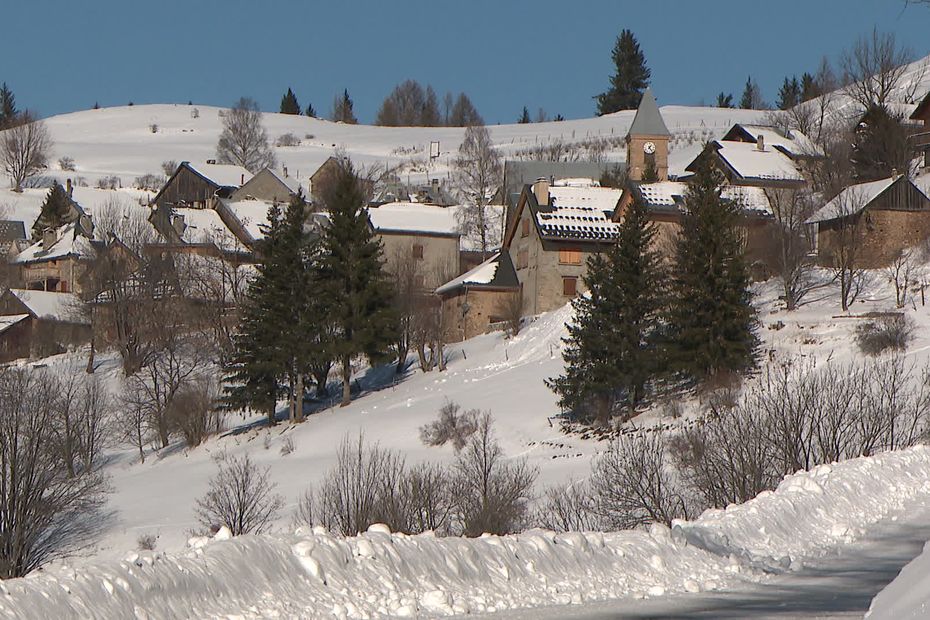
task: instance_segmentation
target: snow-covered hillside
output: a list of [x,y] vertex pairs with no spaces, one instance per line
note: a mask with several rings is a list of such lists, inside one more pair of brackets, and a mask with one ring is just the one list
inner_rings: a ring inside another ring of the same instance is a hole
[[[215,147],[222,128],[221,107],[152,104],[89,110],[51,117],[45,121],[55,143],[51,162],[66,156],[74,159],[76,169],[72,172],[58,170],[54,163],[48,173],[58,178],[83,177],[93,186],[101,176],[117,175],[128,186],[136,176],[161,172],[161,163],[167,160],[201,162],[215,157]],[[338,148],[362,165],[380,164],[390,167],[402,165],[404,175],[410,174],[412,179],[444,175],[464,135],[462,128],[394,128],[343,124],[306,117],[269,113],[264,115],[264,122],[272,141],[289,132],[301,141],[298,146],[275,148],[279,166],[287,166],[289,173],[302,178],[314,172]],[[633,120],[634,111],[625,111],[598,118],[531,124],[498,125],[490,127],[493,140],[507,156],[514,156],[520,151],[557,141],[576,143],[591,139],[608,140],[606,159],[620,161],[626,157],[621,141]],[[720,137],[733,123],[758,121],[765,113],[749,110],[665,106],[661,111],[673,136],[672,149],[674,161],[687,158],[687,153],[676,159],[675,152],[692,150],[711,137]],[[438,161],[429,162],[429,143],[438,140],[441,154]]]

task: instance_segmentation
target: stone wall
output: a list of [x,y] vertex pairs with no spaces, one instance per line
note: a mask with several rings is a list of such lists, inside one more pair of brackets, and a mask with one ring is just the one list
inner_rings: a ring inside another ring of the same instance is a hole
[[[482,289],[478,288],[463,289],[442,298],[442,317],[445,342],[458,342],[487,332],[489,325],[506,319],[507,305],[513,295],[518,294],[517,291]],[[463,306],[467,302],[468,310],[463,313]]]
[[[387,271],[392,273],[398,262],[411,258],[419,262],[418,271],[423,277],[423,287],[432,290],[460,274],[459,265],[459,236],[421,235],[402,233],[379,232],[377,236],[382,240]],[[414,259],[414,249],[417,245],[422,247],[422,258]]]
[[872,269],[887,266],[902,249],[918,245],[930,238],[930,211],[906,211],[869,209],[856,221],[847,221],[842,224],[838,221],[820,223],[818,227],[818,260],[823,265],[831,266],[837,247],[844,242],[841,226],[858,226],[860,236],[858,265],[863,268]]

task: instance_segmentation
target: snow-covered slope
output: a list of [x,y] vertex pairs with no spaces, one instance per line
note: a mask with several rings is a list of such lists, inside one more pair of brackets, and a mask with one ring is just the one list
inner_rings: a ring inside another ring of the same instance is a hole
[[0,613],[9,618],[204,618],[335,617],[340,618],[431,617],[557,604],[713,590],[745,580],[765,580],[761,566],[777,571],[793,568],[857,536],[865,528],[883,518],[901,514],[915,499],[930,496],[930,447],[918,448],[854,460],[789,476],[775,491],[724,511],[709,511],[695,521],[677,523],[672,530],[657,525],[648,531],[558,534],[537,530],[513,536],[466,539],[392,534],[377,524],[360,536],[344,539],[317,529],[276,536],[244,536],[230,541],[224,530],[213,541],[192,538],[188,552],[167,554],[147,552],[133,553],[123,559],[76,568],[59,567],[0,584]]

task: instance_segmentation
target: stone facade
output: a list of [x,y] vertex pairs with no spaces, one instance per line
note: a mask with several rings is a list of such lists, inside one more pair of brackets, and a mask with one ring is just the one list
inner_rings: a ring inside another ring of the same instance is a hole
[[453,293],[442,296],[442,323],[445,342],[459,342],[487,332],[491,324],[506,320],[508,306],[513,296],[519,293],[512,290],[475,287],[459,288]]
[[459,234],[438,234],[406,232],[378,231],[377,236],[382,242],[387,271],[392,272],[399,261],[405,260],[409,257],[418,262],[418,275],[422,277],[422,287],[431,291],[460,273],[459,256]]
[[821,264],[830,266],[838,246],[847,243],[843,240],[858,237],[858,267],[870,269],[880,268],[888,265],[904,249],[918,245],[930,238],[930,211],[913,211],[874,209],[870,208],[851,218],[833,220],[819,223],[817,237],[818,257]]
[[288,203],[295,192],[288,184],[269,169],[265,168],[257,173],[243,185],[231,194],[230,199],[234,201],[253,199],[284,204]]
[[[629,135],[627,142],[628,175],[631,180],[642,181],[644,172],[650,163],[655,167],[658,181],[668,180],[668,148],[669,136]],[[647,144],[653,144],[650,150],[655,149],[651,154],[646,152]]]

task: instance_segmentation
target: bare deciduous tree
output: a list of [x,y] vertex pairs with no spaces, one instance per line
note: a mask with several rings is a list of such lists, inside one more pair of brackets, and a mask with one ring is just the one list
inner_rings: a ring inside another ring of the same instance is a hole
[[829,251],[834,280],[840,283],[840,298],[842,311],[848,311],[849,307],[857,298],[866,283],[867,273],[861,264],[862,247],[866,229],[862,210],[865,204],[865,195],[854,187],[850,187],[842,192],[834,199],[836,224],[831,231]]
[[88,470],[70,476],[56,440],[55,399],[48,397],[56,388],[53,378],[44,371],[1,368],[0,373],[0,510],[2,525],[0,529],[0,578],[21,577],[52,559],[64,556],[88,545],[101,526],[100,511],[108,488],[106,479],[98,473]]
[[454,164],[453,177],[455,186],[464,203],[456,213],[459,230],[468,240],[481,250],[483,258],[487,257],[492,247],[495,236],[502,226],[500,211],[490,208],[490,202],[500,189],[502,182],[502,164],[500,155],[491,141],[490,134],[484,125],[474,125],[466,128],[463,142],[460,146]]
[[804,297],[818,285],[809,256],[811,244],[808,238],[806,220],[813,214],[813,202],[808,192],[793,188],[770,188],[765,190],[774,218],[773,232],[778,253],[775,264],[782,281],[782,288],[787,310],[793,311]]
[[896,254],[890,265],[884,269],[885,273],[895,287],[896,301],[896,307],[901,308],[905,306],[910,288],[919,282],[922,277],[917,251],[912,248],[906,248]]
[[217,145],[217,158],[220,163],[240,165],[254,174],[263,168],[275,166],[275,156],[269,142],[268,134],[262,123],[262,114],[256,101],[243,96],[226,114],[223,120],[223,129]]
[[16,116],[9,128],[0,133],[0,161],[11,180],[14,191],[21,192],[25,181],[47,166],[48,159],[52,146],[52,139],[44,123],[27,111]]
[[907,65],[913,58],[913,52],[905,46],[899,46],[896,37],[893,33],[880,33],[875,27],[870,35],[861,35],[849,50],[844,51],[840,61],[845,85],[844,92],[865,110],[876,104],[882,106],[888,103],[898,87]]
[[210,482],[210,488],[205,496],[197,500],[196,511],[198,519],[203,526],[212,530],[226,525],[234,536],[251,533],[261,533],[276,517],[284,503],[282,496],[274,492],[275,486],[269,479],[269,467],[260,467],[252,462],[249,455],[239,457],[228,457],[223,461],[218,463],[220,469]]

